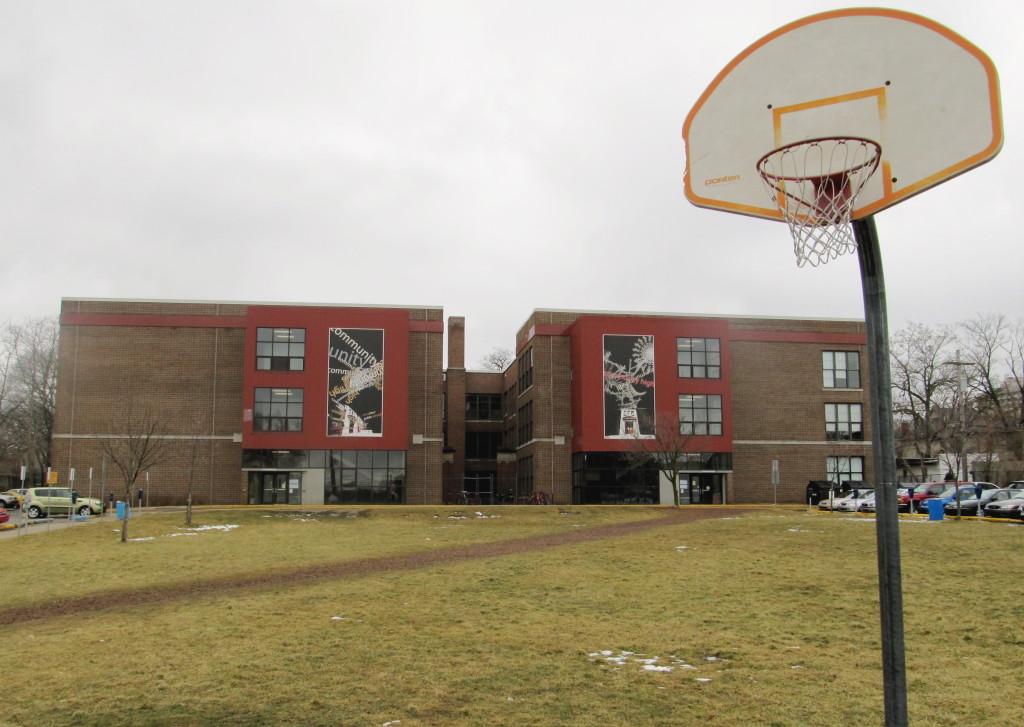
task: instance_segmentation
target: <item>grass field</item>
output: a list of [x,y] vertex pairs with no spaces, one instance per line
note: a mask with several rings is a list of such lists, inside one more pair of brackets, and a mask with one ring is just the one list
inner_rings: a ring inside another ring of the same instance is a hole
[[[487,519],[445,508],[372,509],[360,515],[242,510],[199,513],[196,525],[238,527],[181,534],[181,514],[149,515],[133,522],[132,543],[119,544],[110,521],[1,542],[0,614],[26,613],[26,618],[0,626],[5,692],[0,725],[671,725],[873,725],[882,723],[874,525],[868,518],[786,510],[740,510],[725,518],[678,523],[613,537],[482,558],[345,573],[331,568],[380,556],[436,555],[450,548],[485,548],[513,539],[599,530],[617,522],[656,519],[664,513],[640,508],[486,508]],[[1024,670],[1024,605],[1019,584],[1024,568],[1024,526],[916,521],[902,524],[910,717],[914,725],[1021,724],[1024,716],[1017,675]],[[131,594],[148,590],[157,597],[136,603]],[[288,580],[298,570],[310,577]]]

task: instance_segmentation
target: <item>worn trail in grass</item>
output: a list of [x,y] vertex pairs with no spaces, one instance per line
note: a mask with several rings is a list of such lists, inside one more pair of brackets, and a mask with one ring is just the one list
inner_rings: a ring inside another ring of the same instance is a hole
[[[297,567],[287,571],[279,569],[149,585],[133,588],[118,588],[78,596],[50,598],[44,604],[34,603],[0,609],[0,625],[21,623],[126,606],[137,606],[254,589],[307,585],[317,582],[365,576],[376,573],[405,570],[464,560],[489,558],[534,551],[593,540],[620,537],[652,528],[662,527],[713,517],[730,517],[736,511],[726,508],[694,508],[683,510],[659,510],[657,518],[594,525],[587,527],[497,541],[493,540],[379,557],[360,558]],[[571,511],[562,510],[559,515],[572,515]],[[132,547],[126,543],[117,547]]]

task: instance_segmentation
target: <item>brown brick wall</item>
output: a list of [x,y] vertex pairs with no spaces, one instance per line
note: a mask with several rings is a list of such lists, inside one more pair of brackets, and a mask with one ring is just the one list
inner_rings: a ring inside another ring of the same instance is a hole
[[[88,487],[88,468],[94,468],[93,489],[100,488],[104,457],[103,441],[115,441],[103,435],[125,434],[127,421],[156,418],[163,443],[162,462],[152,468],[150,502],[155,505],[183,501],[190,471],[193,477],[195,502],[239,503],[238,476],[241,460],[241,446],[230,438],[241,431],[241,387],[244,332],[240,329],[85,326],[62,325],[58,358],[59,372],[52,463],[64,483],[72,466],[77,471],[76,487],[81,491]],[[112,487],[122,487],[122,480],[113,465],[107,462],[107,480]],[[180,437],[200,436],[195,467],[191,466],[192,443]],[[110,304],[104,312],[127,313],[137,304]],[[161,304],[159,309],[144,312],[180,313],[184,311]],[[78,301],[63,301],[64,310],[74,303]]]
[[[570,339],[565,336],[550,336],[538,335],[529,343],[533,350],[533,386],[516,400],[516,410],[529,401],[533,401],[533,442],[517,450],[518,458],[533,456],[534,478],[534,490],[552,494],[556,503],[565,504],[571,502],[571,449],[572,433],[571,410],[571,362]],[[558,444],[550,440],[560,438],[562,443]]]
[[[864,456],[865,480],[874,481],[870,441],[871,437],[866,347],[839,344],[733,341],[730,346],[730,374],[734,448],[730,498],[737,502],[772,502],[774,493],[771,484],[771,459],[780,461],[780,482],[778,496],[779,502],[802,502],[808,480],[826,479],[826,460],[828,456]],[[835,390],[822,387],[821,353],[827,350],[860,351],[862,388],[858,390]],[[862,403],[864,422],[864,442],[828,442],[825,437],[825,403]],[[821,322],[807,322],[815,331],[830,330]],[[800,322],[785,321],[790,331]]]
[[[442,451],[443,447],[442,412],[443,389],[442,372],[442,355],[443,335],[439,333],[416,332],[409,333],[409,401],[408,408],[410,440],[407,453],[406,484],[406,503],[411,504],[437,504],[443,501],[442,480]],[[412,442],[414,435],[422,435],[425,440],[418,445]]]
[[[179,504],[184,502],[191,473],[194,504],[232,504],[244,502],[244,491],[239,493],[239,476],[241,464],[241,444],[226,440],[200,439],[195,446],[195,464],[193,468],[193,442],[189,440],[165,440],[161,447],[160,462],[150,470],[149,505]],[[83,496],[90,493],[88,470],[93,467],[92,496],[97,497],[113,491],[117,500],[124,496],[124,480],[117,468],[108,460],[104,466],[104,443],[97,439],[56,439],[53,443],[53,461],[58,463],[71,462],[76,471],[75,487]],[[61,484],[67,484],[69,465],[58,465],[57,469]],[[146,489],[145,476],[139,476],[134,489]]]

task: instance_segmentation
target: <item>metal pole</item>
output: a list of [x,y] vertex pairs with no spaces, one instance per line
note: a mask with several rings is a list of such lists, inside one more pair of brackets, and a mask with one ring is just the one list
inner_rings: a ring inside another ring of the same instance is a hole
[[879,582],[885,723],[889,727],[906,727],[908,722],[901,569],[897,505],[895,489],[895,451],[893,430],[885,285],[877,233],[873,216],[852,222],[857,242],[868,339],[868,353],[870,377],[872,440],[876,482],[876,533]]
[[[966,475],[967,469],[966,465],[965,438],[966,426],[964,399],[963,374],[963,367],[959,348],[956,357],[959,364],[957,391],[959,402],[960,434],[960,456],[961,468],[964,473],[963,478],[959,481],[967,481]],[[954,487],[957,500],[957,520],[961,520],[960,493],[960,489],[958,485]]]

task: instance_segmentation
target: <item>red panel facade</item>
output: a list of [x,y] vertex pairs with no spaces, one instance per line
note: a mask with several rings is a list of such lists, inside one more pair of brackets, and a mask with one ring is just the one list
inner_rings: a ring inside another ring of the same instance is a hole
[[[573,379],[572,383],[573,451],[623,451],[634,448],[629,440],[604,438],[604,353],[603,336],[607,334],[654,336],[655,372],[655,410],[657,419],[679,422],[678,398],[680,394],[720,394],[723,402],[723,432],[721,436],[694,436],[690,441],[692,451],[713,452],[730,452],[733,432],[729,383],[729,325],[726,319],[675,318],[664,317],[583,315],[567,330],[571,340]],[[680,378],[677,374],[677,341],[678,337],[717,338],[721,341],[721,377],[717,379]]]
[[[248,449],[355,449],[404,450],[408,448],[409,328],[408,311],[403,309],[341,308],[291,306],[249,306],[246,332],[243,398],[243,448]],[[383,410],[381,436],[328,436],[328,359],[329,333],[332,328],[383,329]],[[256,387],[303,388],[304,416],[303,432],[253,432],[254,391]],[[305,328],[305,362],[303,371],[265,371],[256,369],[256,329],[262,327]]]

